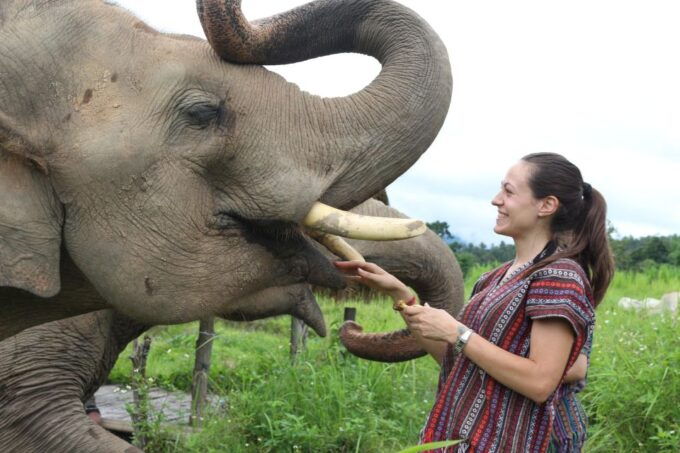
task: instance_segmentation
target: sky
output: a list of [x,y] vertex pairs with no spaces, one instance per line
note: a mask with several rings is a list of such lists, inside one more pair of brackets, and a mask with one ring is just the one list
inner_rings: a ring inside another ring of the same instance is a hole
[[[431,147],[412,168],[387,188],[392,206],[414,218],[449,222],[451,232],[465,241],[495,243],[509,240],[492,232],[497,210],[489,203],[509,167],[527,153],[548,151],[561,153],[580,168],[586,182],[603,193],[608,203],[608,217],[620,236],[635,236],[680,234],[680,29],[680,3],[675,0],[574,0],[567,2],[528,0],[398,0],[428,21],[446,44],[453,69],[454,84],[451,107],[443,128]],[[292,65],[267,66],[310,93],[325,96],[342,96],[361,90],[378,74],[381,65],[370,57],[344,53]],[[160,31],[204,36],[195,11],[195,0],[114,0]],[[244,14],[251,20],[285,11],[306,2],[301,0],[242,0]]]

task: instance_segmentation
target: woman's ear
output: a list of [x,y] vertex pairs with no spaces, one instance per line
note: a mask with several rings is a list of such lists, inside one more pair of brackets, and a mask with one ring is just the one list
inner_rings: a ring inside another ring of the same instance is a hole
[[16,129],[0,111],[0,285],[26,290],[42,297],[50,297],[56,295],[60,289],[59,265],[63,217],[63,209],[54,192],[50,182],[46,175],[47,167],[41,161],[35,147],[26,136]]
[[547,217],[557,212],[559,205],[559,199],[556,197],[551,195],[541,199],[538,213],[539,217]]

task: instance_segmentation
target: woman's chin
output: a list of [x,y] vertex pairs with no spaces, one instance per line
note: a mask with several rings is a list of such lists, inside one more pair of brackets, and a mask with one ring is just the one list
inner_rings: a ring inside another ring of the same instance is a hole
[[505,236],[510,236],[510,235],[503,226],[504,225],[495,225],[493,229],[494,233]]

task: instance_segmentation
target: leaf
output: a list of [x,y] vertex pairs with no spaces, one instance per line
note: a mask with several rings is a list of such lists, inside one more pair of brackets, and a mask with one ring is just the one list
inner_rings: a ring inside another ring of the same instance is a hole
[[435,442],[409,447],[397,453],[417,453],[435,449],[438,448],[442,448],[455,445],[461,442],[461,440],[450,440],[444,441]]

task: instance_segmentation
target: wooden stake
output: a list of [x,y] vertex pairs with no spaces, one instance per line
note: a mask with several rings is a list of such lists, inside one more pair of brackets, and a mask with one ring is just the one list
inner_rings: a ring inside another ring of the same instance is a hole
[[299,353],[305,350],[306,346],[306,342],[308,335],[308,326],[301,320],[291,315],[291,327],[290,350],[291,362],[294,364]]
[[207,403],[208,381],[213,343],[213,341],[216,335],[214,329],[214,317],[210,317],[200,321],[199,329],[199,333],[196,344],[195,361],[192,384],[192,412],[189,422],[191,426],[198,427],[202,425],[205,410]]
[[135,433],[134,437],[136,446],[143,450],[145,449],[148,442],[147,435],[149,403],[146,381],[146,364],[151,342],[151,338],[145,335],[142,344],[136,338],[133,342],[133,355],[129,357],[133,365],[131,386],[133,395],[133,412],[131,416]]

